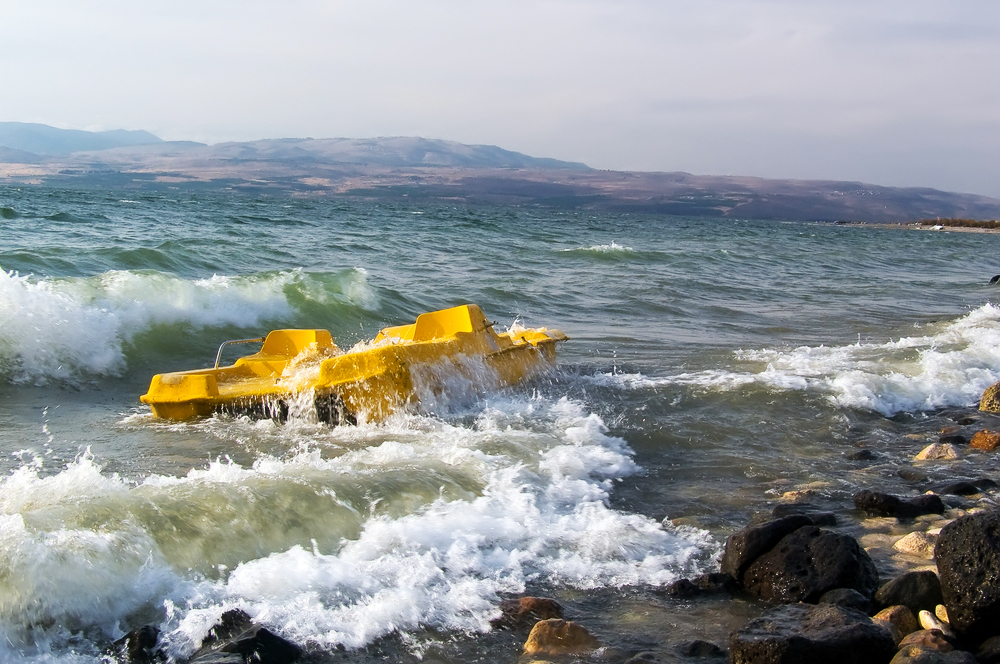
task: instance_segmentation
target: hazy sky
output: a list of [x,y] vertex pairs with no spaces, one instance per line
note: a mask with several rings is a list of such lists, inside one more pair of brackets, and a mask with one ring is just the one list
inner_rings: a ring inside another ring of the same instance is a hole
[[742,0],[383,1],[285,0],[278,1],[0,0],[0,121],[30,121],[77,129],[146,129],[164,138],[216,142],[281,137],[356,137],[410,135],[496,145],[534,155],[584,162],[594,167],[776,177],[854,179],[890,185],[923,186],[1000,196],[1000,1]]

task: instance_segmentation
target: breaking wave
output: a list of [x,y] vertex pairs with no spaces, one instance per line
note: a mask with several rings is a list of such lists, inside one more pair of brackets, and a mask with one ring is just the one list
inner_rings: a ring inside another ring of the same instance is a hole
[[43,383],[50,380],[85,380],[93,377],[120,375],[126,368],[126,347],[138,335],[166,325],[182,325],[192,330],[224,326],[255,328],[270,322],[287,322],[305,302],[323,306],[339,301],[364,309],[378,308],[378,296],[368,284],[364,269],[351,269],[332,275],[318,275],[295,270],[238,276],[214,276],[204,279],[184,279],[169,274],[147,271],[111,271],[88,278],[34,278],[0,270],[0,317],[6,322],[0,329],[0,376],[12,382]]
[[[135,481],[103,473],[97,461],[84,455],[55,475],[43,477],[37,464],[27,463],[0,483],[0,569],[10,582],[0,590],[0,641],[18,647],[66,641],[74,629],[100,630],[108,639],[120,637],[139,616],[157,616],[170,655],[188,656],[224,611],[238,606],[284,637],[318,648],[361,647],[387,634],[427,628],[468,632],[488,632],[502,594],[523,592],[528,583],[563,584],[583,589],[640,584],[660,585],[703,569],[719,547],[704,531],[678,528],[607,506],[614,482],[639,471],[624,440],[609,435],[601,419],[571,400],[504,400],[482,410],[471,427],[457,427],[432,418],[400,416],[381,427],[318,428],[312,444],[291,450],[285,457],[262,455],[249,467],[220,458],[181,477],[154,475]],[[244,426],[241,421],[215,420],[199,426]]]
[[869,410],[886,415],[970,404],[978,401],[985,388],[1000,380],[1000,307],[988,303],[962,317],[940,326],[930,334],[907,337],[882,343],[858,343],[845,346],[804,346],[788,350],[766,349],[736,351],[736,363],[753,367],[745,370],[715,369],[652,378],[639,373],[601,373],[586,379],[593,383],[629,389],[643,389],[674,385],[714,391],[730,391],[754,385],[777,391],[811,391],[823,394],[839,407]]

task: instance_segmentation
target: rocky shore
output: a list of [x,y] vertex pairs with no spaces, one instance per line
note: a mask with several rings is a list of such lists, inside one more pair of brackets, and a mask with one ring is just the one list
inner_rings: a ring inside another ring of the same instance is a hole
[[[495,653],[495,661],[526,663],[599,662],[630,664],[678,662],[732,662],[736,664],[909,664],[1000,664],[1000,486],[990,477],[954,477],[952,481],[912,495],[892,495],[873,488],[856,491],[849,506],[816,505],[812,489],[784,491],[768,516],[758,518],[728,537],[716,571],[676,581],[661,590],[663,596],[682,602],[750,602],[760,607],[758,614],[731,632],[727,643],[695,639],[672,643],[669,650],[625,651],[603,643],[588,628],[588,615],[572,615],[555,599],[529,596],[506,599],[492,629],[508,634],[520,648]],[[278,636],[238,609],[226,612],[187,661],[191,664],[278,664],[328,661],[330,653],[313,653]],[[966,417],[935,433],[936,439],[912,457],[915,464],[948,464],[970,454],[998,454],[1000,432],[979,428],[975,417]],[[156,627],[146,626],[121,638],[107,652],[109,660],[132,664],[167,662]],[[979,406],[982,412],[1000,413],[1000,386],[988,388]],[[853,454],[860,463],[879,458],[867,448]],[[920,472],[901,467],[899,474]]]

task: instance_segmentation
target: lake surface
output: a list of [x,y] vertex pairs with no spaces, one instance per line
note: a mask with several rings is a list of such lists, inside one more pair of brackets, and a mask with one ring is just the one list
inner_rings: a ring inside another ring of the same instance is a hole
[[[491,629],[501,599],[528,593],[554,597],[620,659],[643,650],[669,656],[671,643],[700,637],[724,645],[728,632],[763,608],[741,599],[674,600],[661,592],[667,583],[714,569],[724,538],[772,508],[786,490],[813,491],[813,502],[852,521],[850,495],[862,487],[913,495],[945,479],[998,475],[992,455],[970,455],[957,463],[925,465],[905,480],[898,472],[939,430],[969,416],[981,427],[997,423],[973,409],[983,389],[1000,379],[1000,307],[989,278],[1000,271],[1000,235],[896,230],[785,222],[563,212],[536,208],[412,206],[237,195],[224,192],[156,193],[0,188],[0,660],[97,662],[108,642],[141,625],[156,624],[169,655],[187,657],[223,611],[237,607],[323,661],[515,661],[525,634]],[[558,327],[572,338],[560,346],[558,369],[515,389],[481,392],[460,389],[378,424],[330,428],[305,417],[282,424],[221,416],[185,423],[156,420],[138,400],[154,373],[210,366],[219,343],[284,327],[327,327],[343,349],[424,312],[472,302],[499,326]],[[878,453],[875,462],[848,459],[860,447]]]

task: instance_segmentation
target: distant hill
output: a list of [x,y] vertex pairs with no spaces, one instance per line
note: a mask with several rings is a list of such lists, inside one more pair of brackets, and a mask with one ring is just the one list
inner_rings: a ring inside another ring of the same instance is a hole
[[[191,143],[165,142],[145,147],[140,151],[147,159],[156,155],[177,155],[181,150],[187,159],[223,161],[231,163],[262,162],[304,166],[321,164],[332,165],[344,164],[392,168],[426,167],[590,170],[585,164],[531,156],[489,145],[469,145],[452,141],[414,137],[381,137],[363,139],[341,138],[315,139],[307,138],[264,139],[259,141],[219,143],[211,146]],[[133,148],[121,148],[107,154],[93,154],[93,158],[112,160],[137,154]]]
[[787,180],[747,177],[594,170],[580,163],[533,157],[497,147],[415,137],[349,138],[291,138],[215,144],[163,141],[147,132],[81,132],[21,123],[0,123],[0,183],[29,184],[105,189],[172,190],[202,191],[213,190],[335,199],[364,199],[402,203],[433,202],[448,204],[526,205],[551,208],[751,219],[888,223],[940,218],[1000,219],[1000,199],[924,188],[887,187],[863,182]]
[[[76,152],[98,150],[128,146],[135,146],[162,142],[160,138],[146,131],[117,130],[97,132],[58,129],[44,124],[12,122],[0,122],[0,148],[6,148],[42,156],[64,156]],[[1,154],[5,161],[11,161],[10,156]]]

